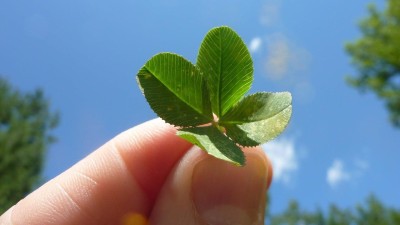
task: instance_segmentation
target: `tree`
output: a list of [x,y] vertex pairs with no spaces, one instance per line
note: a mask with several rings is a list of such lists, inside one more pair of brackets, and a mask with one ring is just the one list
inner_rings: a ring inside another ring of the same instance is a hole
[[363,91],[369,90],[374,92],[385,101],[390,114],[390,119],[393,125],[400,128],[400,36],[400,1],[396,0],[388,0],[385,11],[379,11],[375,5],[369,5],[369,17],[362,20],[359,27],[363,36],[352,43],[346,44],[346,49],[348,53],[352,58],[352,62],[355,66],[359,73],[357,77],[348,77],[348,82],[355,87]]
[[299,204],[294,200],[290,202],[287,209],[283,213],[274,215],[269,218],[272,225],[346,225],[400,225],[400,211],[383,205],[377,198],[372,195],[369,196],[364,204],[359,204],[352,209],[342,209],[332,204],[327,212],[323,214],[322,210],[318,209],[314,212],[308,212],[301,210]]
[[46,150],[50,144],[55,140],[53,136],[49,134],[49,131],[57,126],[58,122],[58,114],[50,112],[48,102],[45,98],[43,92],[39,89],[31,93],[22,93],[12,88],[6,80],[0,77],[0,214],[18,201],[31,191],[40,180]]
[[298,223],[302,223],[304,222],[302,216],[303,218],[304,213],[300,211],[298,202],[294,200],[293,200],[291,201],[290,201],[287,209],[282,215],[272,216],[271,223],[273,225],[285,224],[290,225],[297,225]]
[[386,207],[374,196],[370,196],[367,200],[366,206],[360,205],[357,206],[357,210],[356,214],[355,219],[356,224],[371,225],[379,224],[382,225],[396,225],[400,224],[400,220],[399,219],[400,215],[400,211],[395,210],[391,208]]
[[307,212],[300,209],[300,206],[298,202],[294,200],[291,200],[288,205],[288,208],[281,214],[272,215],[270,218],[270,224],[273,225],[335,225],[332,223],[330,223],[330,218],[325,218],[324,214],[323,213],[320,209],[318,209],[314,212]]

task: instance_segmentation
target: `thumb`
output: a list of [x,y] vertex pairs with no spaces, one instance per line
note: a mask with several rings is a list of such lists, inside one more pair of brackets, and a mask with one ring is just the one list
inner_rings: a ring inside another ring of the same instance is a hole
[[176,224],[180,225],[197,224],[223,225],[228,224],[263,224],[265,207],[265,199],[267,186],[271,179],[272,173],[270,165],[263,151],[259,148],[245,149],[246,161],[246,165],[242,167],[238,167],[210,156],[198,148],[196,146],[184,156],[171,173],[160,193],[151,215],[149,224],[155,225],[164,224]]

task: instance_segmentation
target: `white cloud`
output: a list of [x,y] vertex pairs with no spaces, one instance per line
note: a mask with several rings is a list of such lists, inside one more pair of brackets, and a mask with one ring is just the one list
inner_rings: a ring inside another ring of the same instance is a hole
[[286,74],[289,67],[290,56],[291,54],[288,44],[284,39],[277,39],[270,42],[268,46],[268,54],[266,64],[266,69],[268,73],[268,75],[272,78],[282,78],[284,74]]
[[260,23],[265,26],[268,27],[269,27],[273,26],[277,24],[279,20],[280,8],[280,4],[276,1],[270,1],[268,2],[267,2],[263,5],[261,14],[260,19]]
[[332,165],[328,168],[327,173],[326,179],[331,188],[336,188],[339,184],[350,183],[354,185],[356,185],[359,179],[361,179],[365,174],[370,167],[369,162],[363,159],[357,158],[355,158],[350,165],[350,167],[345,168],[345,164],[343,160],[337,159],[333,161]]
[[255,52],[259,51],[260,48],[262,44],[262,39],[260,37],[256,37],[252,39],[249,45],[249,50],[251,53],[255,53]]
[[285,183],[290,183],[293,173],[297,171],[299,167],[298,162],[298,158],[296,154],[294,145],[294,141],[290,139],[280,138],[275,140],[274,140],[263,145],[263,150],[267,153],[270,160],[271,160],[274,172],[274,180],[281,181]]
[[337,187],[339,184],[344,182],[350,180],[351,176],[350,173],[345,170],[343,162],[341,160],[335,159],[337,160],[334,160],[332,165],[328,168],[327,172],[327,176],[326,178],[329,185],[333,188]]
[[272,79],[276,80],[284,78],[287,74],[304,70],[307,68],[310,57],[310,55],[307,50],[296,45],[289,40],[284,34],[280,33],[276,33],[270,35],[267,40],[267,55],[265,63],[265,67],[268,77]]

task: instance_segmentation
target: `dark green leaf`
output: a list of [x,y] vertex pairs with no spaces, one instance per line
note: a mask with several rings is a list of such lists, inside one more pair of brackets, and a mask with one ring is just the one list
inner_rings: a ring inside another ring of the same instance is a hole
[[178,131],[177,135],[200,147],[211,155],[217,158],[239,165],[243,166],[245,162],[245,157],[243,153],[239,147],[215,127],[213,126],[208,126],[206,127],[184,128]]
[[205,83],[196,67],[182,57],[171,53],[161,53],[150,59],[138,73],[137,77],[140,87],[151,107],[157,114],[167,122],[179,126],[194,126],[212,122],[212,115],[209,100]]

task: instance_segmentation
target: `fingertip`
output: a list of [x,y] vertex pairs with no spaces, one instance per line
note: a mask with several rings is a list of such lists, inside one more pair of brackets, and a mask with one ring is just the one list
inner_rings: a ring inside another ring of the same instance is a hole
[[243,150],[246,154],[246,156],[250,154],[256,154],[259,158],[263,159],[263,163],[265,167],[266,171],[266,189],[268,190],[272,182],[273,174],[273,169],[272,164],[268,155],[266,155],[264,150],[259,146],[255,147],[249,147],[243,148]]
[[266,155],[267,163],[267,172],[268,170],[267,177],[267,189],[269,189],[272,183],[273,177],[273,169],[271,161],[269,157],[267,156]]
[[[246,166],[240,167],[213,157],[196,147],[186,153],[186,154],[172,171],[161,192],[151,215],[150,222],[157,224],[171,224],[175,221],[177,224],[262,224],[265,206],[266,190],[268,176],[267,165],[267,159],[261,148],[247,148],[243,150],[246,156]],[[186,217],[180,217],[183,213]],[[179,218],[179,223],[175,220]]]
[[205,220],[207,224],[259,224],[259,213],[264,210],[263,208],[265,199],[266,179],[266,172],[265,158],[257,153],[250,152],[246,152],[246,165],[242,167],[237,167],[230,164],[213,158],[206,159],[198,163],[194,168],[192,185],[193,199],[196,209],[200,216]]

